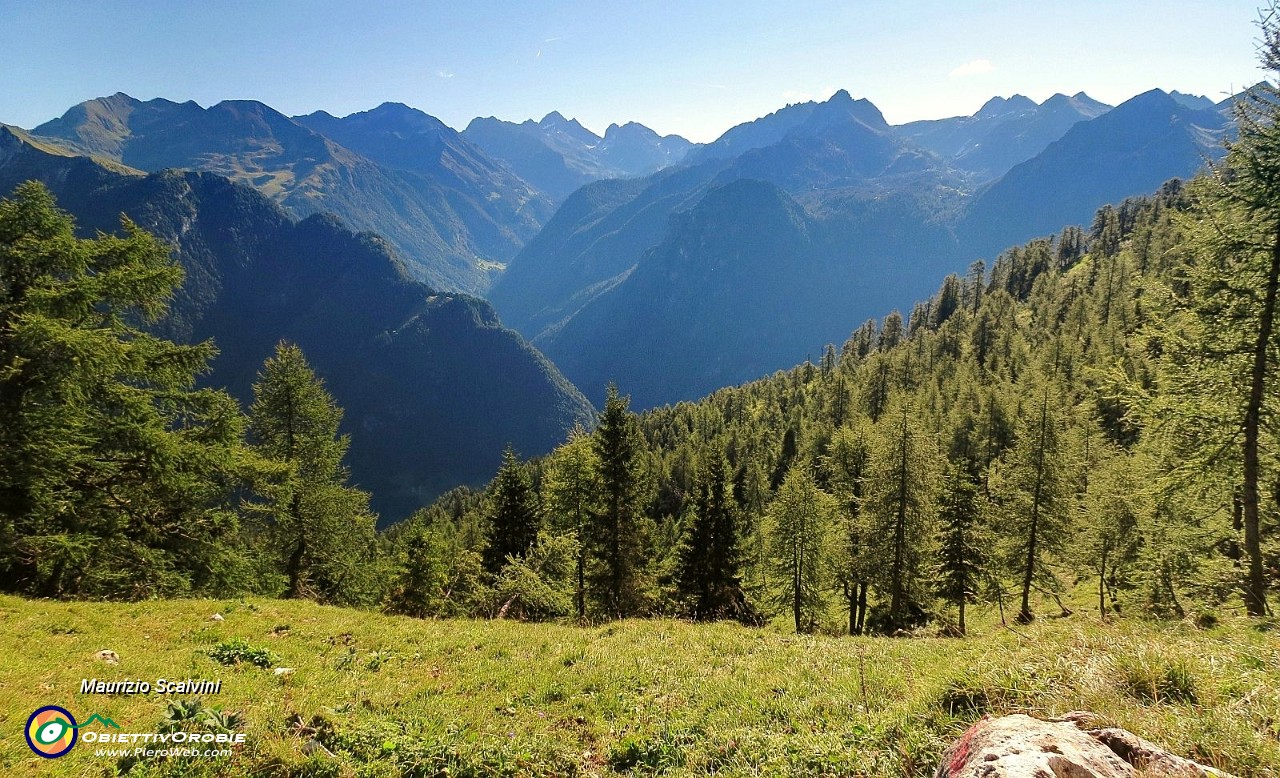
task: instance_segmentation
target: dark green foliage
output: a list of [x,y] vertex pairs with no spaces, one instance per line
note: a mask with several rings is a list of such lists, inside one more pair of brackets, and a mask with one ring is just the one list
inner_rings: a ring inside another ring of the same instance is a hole
[[943,485],[939,515],[940,532],[938,545],[937,592],[945,601],[957,607],[957,632],[961,635],[966,633],[965,605],[976,601],[987,559],[978,503],[979,485],[973,472],[953,465],[949,468]]
[[455,617],[475,613],[485,594],[482,582],[483,570],[480,554],[468,548],[452,523],[445,519],[422,527],[416,517],[405,524],[415,525],[403,528],[396,542],[396,574],[391,583],[384,607],[387,612],[419,617]]
[[600,501],[597,514],[588,533],[587,541],[594,564],[588,572],[591,593],[601,611],[612,617],[634,616],[644,612],[646,605],[646,585],[644,570],[647,542],[643,512],[644,475],[640,469],[643,443],[635,415],[628,410],[628,399],[619,395],[616,386],[610,384],[604,408],[594,435],[594,451],[599,465]]
[[699,620],[712,620],[730,618],[750,622],[756,618],[743,592],[740,568],[741,561],[739,519],[740,509],[734,501],[724,461],[721,456],[712,456],[697,479],[692,507],[692,522],[680,551],[678,574],[679,593],[688,605],[692,618]]
[[508,559],[521,558],[537,538],[541,520],[541,514],[530,479],[512,449],[509,445],[504,452],[502,464],[490,488],[489,526],[483,560],[486,571],[496,575],[507,563]]
[[165,246],[125,219],[121,236],[76,239],[71,218],[58,210],[45,187],[29,182],[0,204],[0,450],[0,578],[7,589],[45,596],[131,598],[248,588],[250,571],[240,552],[235,490],[246,467],[240,443],[244,422],[234,401],[223,392],[192,387],[215,352],[211,343],[181,346],[147,333],[141,326],[160,317],[182,275]]

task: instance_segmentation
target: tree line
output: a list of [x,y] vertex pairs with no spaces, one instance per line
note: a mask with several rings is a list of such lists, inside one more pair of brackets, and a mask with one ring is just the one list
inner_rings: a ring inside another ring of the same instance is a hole
[[[909,313],[865,322],[818,360],[702,399],[635,415],[618,387],[609,387],[597,427],[576,430],[550,455],[525,462],[509,448],[493,481],[483,490],[460,488],[380,534],[365,494],[348,483],[340,410],[297,348],[284,342],[263,365],[247,413],[224,391],[199,386],[215,345],[176,345],[149,333],[182,276],[165,247],[126,220],[119,235],[82,239],[39,184],[24,184],[0,208],[0,584],[7,591],[50,597],[132,598],[253,592],[367,606],[410,615],[592,620],[657,615],[756,622],[784,616],[795,629],[894,634],[933,624],[963,634],[968,605],[989,602],[1004,618],[1028,621],[1086,586],[1104,618],[1121,612],[1210,619],[1224,607],[1266,616],[1279,571],[1280,463],[1275,417],[1278,347],[1274,317],[1280,283],[1280,93],[1264,84],[1245,97],[1225,163],[1190,183],[1170,182],[1155,195],[1101,208],[1091,225],[1027,243],[951,277]],[[1263,25],[1265,65],[1280,70],[1280,40],[1273,21]]]

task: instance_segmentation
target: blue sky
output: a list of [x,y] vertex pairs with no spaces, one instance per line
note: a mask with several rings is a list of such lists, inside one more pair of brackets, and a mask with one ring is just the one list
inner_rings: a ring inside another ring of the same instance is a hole
[[1081,90],[1112,104],[1156,86],[1218,98],[1261,79],[1254,54],[1257,0],[1133,0],[1122,2],[913,0],[794,4],[781,2],[537,2],[462,0],[447,3],[314,0],[121,0],[116,2],[0,0],[0,121],[29,128],[88,98],[124,91],[139,98],[193,99],[205,106],[230,98],[260,100],[290,115],[323,109],[340,116],[392,100],[415,106],[460,129],[476,115],[523,121],[557,109],[601,133],[609,123],[633,120],[704,142],[732,126],[793,102],[825,98],[840,87],[877,104],[891,123],[972,113],[990,96],[1022,93],[1037,100]]

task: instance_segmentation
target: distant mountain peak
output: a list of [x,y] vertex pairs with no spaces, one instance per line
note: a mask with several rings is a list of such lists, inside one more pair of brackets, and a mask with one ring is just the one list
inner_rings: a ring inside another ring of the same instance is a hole
[[977,118],[986,118],[998,116],[1023,110],[1031,110],[1037,107],[1035,102],[1022,94],[1015,94],[1008,98],[995,96],[990,99],[973,115]]
[[598,135],[586,128],[575,119],[567,119],[557,111],[551,111],[537,125],[545,130],[552,130],[563,133],[588,146],[592,146],[602,140]]

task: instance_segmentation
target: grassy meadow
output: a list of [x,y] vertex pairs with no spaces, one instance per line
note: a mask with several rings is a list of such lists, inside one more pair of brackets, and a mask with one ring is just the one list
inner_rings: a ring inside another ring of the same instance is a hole
[[[1020,711],[1051,715],[1084,708],[1173,750],[1242,776],[1280,776],[1280,627],[1231,618],[1211,627],[1130,620],[1105,625],[1086,613],[1005,629],[993,613],[980,612],[970,637],[894,639],[796,635],[729,624],[698,625],[672,620],[626,621],[590,627],[493,621],[425,621],[275,599],[109,603],[34,601],[0,596],[0,775],[505,776],[534,775],[927,776],[949,741],[982,714]],[[231,758],[127,760],[94,755],[97,745],[80,741],[67,756],[43,760],[28,748],[21,732],[30,713],[44,704],[62,705],[83,722],[92,712],[111,718],[126,732],[152,732],[173,716],[164,697],[79,695],[80,680],[157,679],[222,679],[222,692],[201,698],[205,708],[220,709],[222,718],[197,719],[197,728],[229,724],[249,734]],[[119,653],[115,667],[95,658],[102,648]]]

